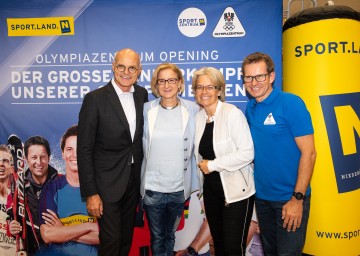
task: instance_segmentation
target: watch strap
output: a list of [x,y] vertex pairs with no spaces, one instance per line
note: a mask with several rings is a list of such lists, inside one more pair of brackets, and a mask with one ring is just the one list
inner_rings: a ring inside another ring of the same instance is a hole
[[196,252],[194,248],[190,246],[187,248],[187,254],[193,256],[198,256],[198,252]]

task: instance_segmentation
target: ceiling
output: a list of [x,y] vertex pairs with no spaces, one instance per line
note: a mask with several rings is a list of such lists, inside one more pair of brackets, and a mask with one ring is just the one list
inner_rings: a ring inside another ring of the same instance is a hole
[[284,18],[288,17],[288,3],[290,2],[290,16],[295,13],[303,9],[305,9],[314,7],[315,2],[318,6],[324,6],[329,2],[333,2],[335,6],[336,5],[344,5],[350,7],[355,10],[359,12],[360,12],[360,0],[334,0],[330,1],[326,0],[283,0]]

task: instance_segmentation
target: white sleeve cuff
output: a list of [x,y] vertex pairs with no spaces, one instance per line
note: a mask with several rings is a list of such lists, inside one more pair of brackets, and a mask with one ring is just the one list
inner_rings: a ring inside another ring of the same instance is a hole
[[217,169],[214,161],[212,160],[211,162],[210,159],[207,163],[207,165],[209,172],[212,172],[216,170]]

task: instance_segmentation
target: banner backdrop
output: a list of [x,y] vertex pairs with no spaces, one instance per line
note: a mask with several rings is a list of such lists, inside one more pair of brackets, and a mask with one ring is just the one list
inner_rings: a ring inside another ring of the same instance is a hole
[[1,44],[0,59],[0,143],[6,143],[10,134],[17,134],[24,142],[29,136],[40,135],[48,139],[52,148],[51,164],[63,173],[64,166],[59,145],[60,138],[64,131],[78,120],[78,114],[84,95],[90,91],[106,84],[112,77],[111,65],[115,51],[127,47],[132,48],[141,55],[143,71],[137,83],[149,90],[149,99],[153,99],[150,88],[150,81],[154,67],[163,62],[174,62],[183,70],[186,86],[184,97],[192,100],[191,83],[193,72],[202,66],[212,66],[218,68],[223,72],[227,85],[226,100],[244,110],[248,99],[241,78],[241,61],[248,54],[257,51],[266,52],[275,59],[277,78],[275,85],[281,87],[282,73],[281,58],[282,44],[282,0],[190,1],[154,1],[82,0],[13,0],[0,2],[0,40]]

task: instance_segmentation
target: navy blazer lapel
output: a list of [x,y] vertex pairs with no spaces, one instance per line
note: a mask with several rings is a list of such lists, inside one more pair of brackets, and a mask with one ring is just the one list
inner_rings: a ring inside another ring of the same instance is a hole
[[131,137],[130,129],[129,124],[126,117],[124,110],[120,102],[120,100],[111,82],[109,82],[106,86],[107,95],[109,99],[109,101],[114,108],[121,122],[128,132],[130,137]]

